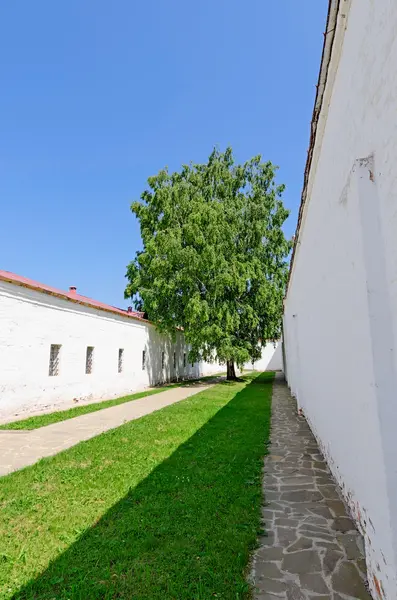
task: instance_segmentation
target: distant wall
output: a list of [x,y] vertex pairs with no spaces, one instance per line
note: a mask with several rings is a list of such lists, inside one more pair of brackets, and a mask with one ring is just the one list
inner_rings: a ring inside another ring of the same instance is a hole
[[[176,343],[158,333],[153,325],[126,317],[85,306],[0,280],[0,417],[25,407],[39,407],[58,404],[76,399],[89,401],[122,396],[144,388],[175,379],[188,378],[225,371],[225,367],[218,364],[197,363],[192,366],[188,360],[189,349],[182,334],[177,335]],[[61,344],[59,376],[49,376],[50,344]],[[94,348],[92,374],[85,374],[87,345]],[[118,359],[119,349],[123,349],[123,371],[118,373]],[[145,350],[145,369],[142,368],[142,354]],[[164,368],[161,360],[164,351]]]
[[269,342],[263,347],[262,352],[262,357],[257,361],[253,363],[249,362],[244,365],[244,369],[250,370],[251,369],[257,370],[262,372],[267,370],[270,371],[283,371],[282,346],[281,340],[275,343]]

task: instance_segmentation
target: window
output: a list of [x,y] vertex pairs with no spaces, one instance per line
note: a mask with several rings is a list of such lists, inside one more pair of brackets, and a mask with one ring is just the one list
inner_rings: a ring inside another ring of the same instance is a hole
[[176,368],[176,352],[174,352],[173,359],[173,366],[175,370]]
[[60,354],[61,345],[57,344],[52,344],[50,347],[49,373],[49,376],[59,376]]
[[87,347],[86,352],[86,368],[85,370],[86,374],[91,374],[92,372],[93,367],[94,347]]
[[123,365],[124,349],[119,349],[118,354],[118,373],[121,373],[123,370]]
[[164,369],[165,365],[165,352],[162,352],[161,361],[161,368]]
[[147,351],[143,350],[142,355],[142,370],[145,370],[146,368],[146,352]]
[[183,358],[183,366],[185,369],[186,365],[186,353],[184,353]]

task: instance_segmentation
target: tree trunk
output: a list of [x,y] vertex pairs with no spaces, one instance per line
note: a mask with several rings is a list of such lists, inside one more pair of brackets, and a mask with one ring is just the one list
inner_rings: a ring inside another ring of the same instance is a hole
[[227,363],[227,380],[232,381],[238,380],[237,379],[235,372],[234,361],[230,360],[228,360]]

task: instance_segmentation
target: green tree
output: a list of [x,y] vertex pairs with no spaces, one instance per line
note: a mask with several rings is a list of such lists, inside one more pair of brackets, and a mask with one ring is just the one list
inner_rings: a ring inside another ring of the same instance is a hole
[[247,361],[260,358],[262,343],[280,338],[284,294],[288,269],[288,255],[292,244],[286,239],[281,228],[288,214],[281,200],[284,185],[275,185],[275,166],[270,162],[262,163],[259,155],[240,165],[234,163],[232,149],[228,147],[224,153],[214,149],[206,164],[192,164],[183,166],[180,172],[170,174],[166,168],[148,179],[149,189],[143,192],[140,202],[133,202],[131,209],[140,222],[143,249],[128,266],[126,276],[129,282],[125,291],[125,298],[132,298],[137,308],[146,311],[150,319],[155,322],[160,331],[174,335],[177,327],[183,328],[186,340],[191,345],[190,360],[217,360],[227,364],[228,379],[235,378],[234,364],[241,366]]

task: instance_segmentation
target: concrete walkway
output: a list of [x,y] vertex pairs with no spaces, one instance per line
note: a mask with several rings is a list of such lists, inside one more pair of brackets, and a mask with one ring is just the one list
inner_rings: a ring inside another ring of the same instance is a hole
[[22,468],[33,464],[43,457],[48,457],[109,430],[185,399],[211,387],[213,384],[195,382],[186,386],[174,388],[157,394],[77,417],[34,430],[29,431],[17,430],[0,430],[0,476],[5,475]]
[[255,600],[276,600],[282,598],[290,600],[328,599],[333,600],[352,599],[371,600],[365,585],[366,573],[362,538],[349,518],[344,504],[339,495],[338,487],[329,472],[315,440],[304,418],[297,416],[296,406],[281,376],[277,376],[273,390],[272,427],[270,453],[265,462],[264,492],[267,503],[262,509],[264,526],[269,536],[260,538],[260,547],[255,554],[253,562],[252,579],[256,589]]

